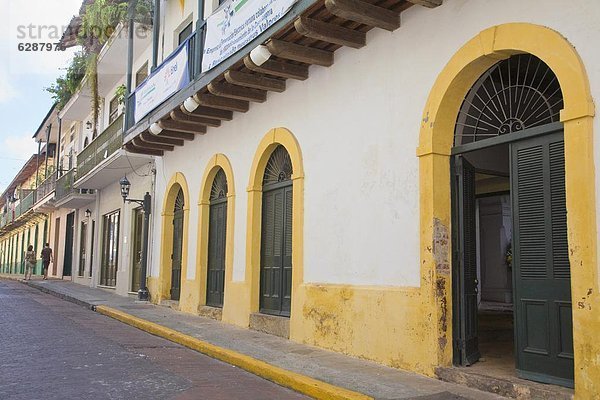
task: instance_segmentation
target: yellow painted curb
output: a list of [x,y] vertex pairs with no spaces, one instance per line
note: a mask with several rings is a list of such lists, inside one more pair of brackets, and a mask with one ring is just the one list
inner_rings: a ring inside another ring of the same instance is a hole
[[155,323],[145,320],[106,306],[98,305],[95,310],[101,314],[105,315],[152,334],[166,339],[243,369],[256,375],[316,399],[349,400],[373,400],[372,397],[320,381],[316,379],[274,366],[262,361],[232,350],[217,346]]

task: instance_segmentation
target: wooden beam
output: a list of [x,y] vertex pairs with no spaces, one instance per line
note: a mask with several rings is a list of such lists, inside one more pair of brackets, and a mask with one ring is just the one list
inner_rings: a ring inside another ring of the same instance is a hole
[[423,6],[429,8],[434,8],[439,6],[443,4],[443,0],[406,0],[409,2],[414,4]]
[[174,146],[152,142],[147,142],[142,139],[140,135],[132,140],[133,144],[139,147],[147,148],[157,150],[161,150],[172,151],[174,150]]
[[400,27],[400,13],[359,0],[325,0],[325,5],[328,11],[337,16],[345,19],[367,25],[381,28],[390,31],[394,31]]
[[276,56],[285,59],[297,61],[309,64],[313,64],[323,66],[331,66],[334,61],[334,53],[332,52],[300,45],[293,43],[275,39],[271,39],[266,45],[270,52]]
[[127,151],[132,153],[149,155],[158,156],[162,156],[164,155],[164,151],[145,148],[141,148],[136,146],[131,142],[128,143],[124,145],[124,147]]
[[222,97],[211,94],[197,94],[193,96],[199,104],[210,107],[230,111],[247,112],[249,108],[249,102],[247,101]]
[[167,119],[157,122],[162,129],[180,132],[196,134],[206,134],[206,126],[188,122],[183,122]]
[[221,121],[217,119],[208,118],[194,115],[192,114],[190,115],[183,112],[183,105],[181,110],[173,110],[170,114],[171,119],[176,121],[197,123],[200,124],[213,127],[218,127],[221,125]]
[[260,66],[258,66],[251,60],[249,56],[244,57],[244,63],[247,68],[255,72],[257,72],[275,76],[300,80],[306,80],[308,77],[308,66],[292,64],[273,60],[268,60]]
[[366,35],[364,32],[356,31],[351,29],[305,17],[300,17],[295,21],[294,25],[297,32],[305,36],[315,39],[344,46],[348,46],[354,48],[360,48],[366,45]]
[[180,139],[191,141],[195,139],[195,134],[187,133],[183,132],[179,132],[168,130],[164,130],[157,136],[162,137]]
[[183,146],[185,142],[181,139],[171,138],[171,137],[155,135],[147,131],[140,133],[140,136],[144,141],[149,142],[172,145],[177,146]]
[[257,89],[245,88],[227,83],[218,83],[212,82],[207,87],[209,92],[215,95],[234,99],[257,102],[261,103],[266,101],[266,91]]
[[266,76],[231,70],[224,73],[226,82],[236,85],[269,91],[282,92],[286,89],[286,82],[283,80],[272,78]]
[[186,108],[182,108],[183,112],[188,115],[205,117],[213,119],[224,120],[231,120],[233,117],[233,112],[231,111],[213,108],[208,107],[204,106],[200,106],[191,113],[184,109]]

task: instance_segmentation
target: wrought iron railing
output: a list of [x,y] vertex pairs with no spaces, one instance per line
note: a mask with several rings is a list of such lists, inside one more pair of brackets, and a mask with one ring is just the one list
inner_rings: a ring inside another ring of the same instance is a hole
[[58,171],[55,171],[50,175],[37,187],[35,196],[35,200],[38,201],[42,199],[55,190],[57,175]]
[[35,190],[33,190],[23,198],[16,207],[15,210],[15,219],[19,217],[25,213],[32,208],[34,203],[35,203],[35,197],[36,195]]
[[76,177],[75,169],[71,169],[57,179],[56,184],[56,188],[55,199],[58,201],[64,198],[69,195],[74,194],[91,194],[95,192],[93,190],[83,189],[77,189],[74,187],[75,175]]
[[122,147],[123,143],[123,138],[122,134],[123,128],[123,114],[114,121],[96,138],[84,149],[77,155],[77,171],[75,176],[75,180],[80,179],[88,173],[102,161],[107,158]]

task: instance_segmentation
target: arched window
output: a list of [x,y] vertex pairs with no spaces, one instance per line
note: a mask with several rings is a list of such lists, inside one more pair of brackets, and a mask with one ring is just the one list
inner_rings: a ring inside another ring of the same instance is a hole
[[179,300],[180,297],[181,285],[182,256],[184,227],[184,211],[185,201],[183,189],[180,187],[175,200],[173,212],[173,247],[172,262],[171,285],[171,300]]
[[292,209],[293,189],[291,177],[293,172],[289,153],[282,145],[278,145],[271,155],[267,163],[263,178],[262,213],[261,254],[260,299],[260,311],[264,313],[285,316],[290,316],[292,272]]
[[557,77],[543,61],[529,53],[511,57],[496,64],[483,74],[470,90],[464,100],[458,116],[455,132],[455,145],[465,144],[546,124],[559,121],[559,114],[563,106],[563,96]]
[[227,200],[228,190],[227,179],[224,171],[220,168],[216,174],[212,183],[210,197],[209,225],[208,242],[207,286],[207,293],[206,304],[215,307],[222,307],[224,296],[225,266],[226,244],[227,210]]

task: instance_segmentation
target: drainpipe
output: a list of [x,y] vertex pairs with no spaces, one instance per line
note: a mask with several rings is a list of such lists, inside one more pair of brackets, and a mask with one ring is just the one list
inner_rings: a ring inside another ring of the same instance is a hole
[[134,31],[135,27],[134,23],[136,4],[137,6],[137,0],[130,0],[128,4],[128,33],[127,56],[126,86],[126,102],[123,135],[125,135],[126,131],[130,126],[129,122],[131,117],[131,112],[128,100],[132,91],[133,60],[134,44]]
[[198,17],[196,25],[196,59],[193,64],[195,67],[193,72],[194,78],[200,75],[202,67],[202,63],[204,42],[205,25],[204,10],[205,7],[204,0],[198,0]]
[[160,26],[160,13],[161,11],[160,6],[161,0],[154,0],[153,21],[153,26],[152,57],[152,61],[151,72],[154,72],[157,66],[158,62],[158,50],[159,46]]
[[61,166],[60,159],[60,147],[62,132],[62,118],[58,117],[58,137],[56,146],[55,157],[55,169],[57,172],[57,177],[59,177],[60,173]]
[[52,124],[51,124],[47,126],[46,133],[46,146],[45,165],[45,174],[44,179],[46,179],[48,175],[48,165],[49,149],[49,145],[51,129]]
[[36,189],[37,189],[39,182],[39,160],[41,149],[41,140],[38,140],[38,150],[36,160],[36,172],[35,185]]

